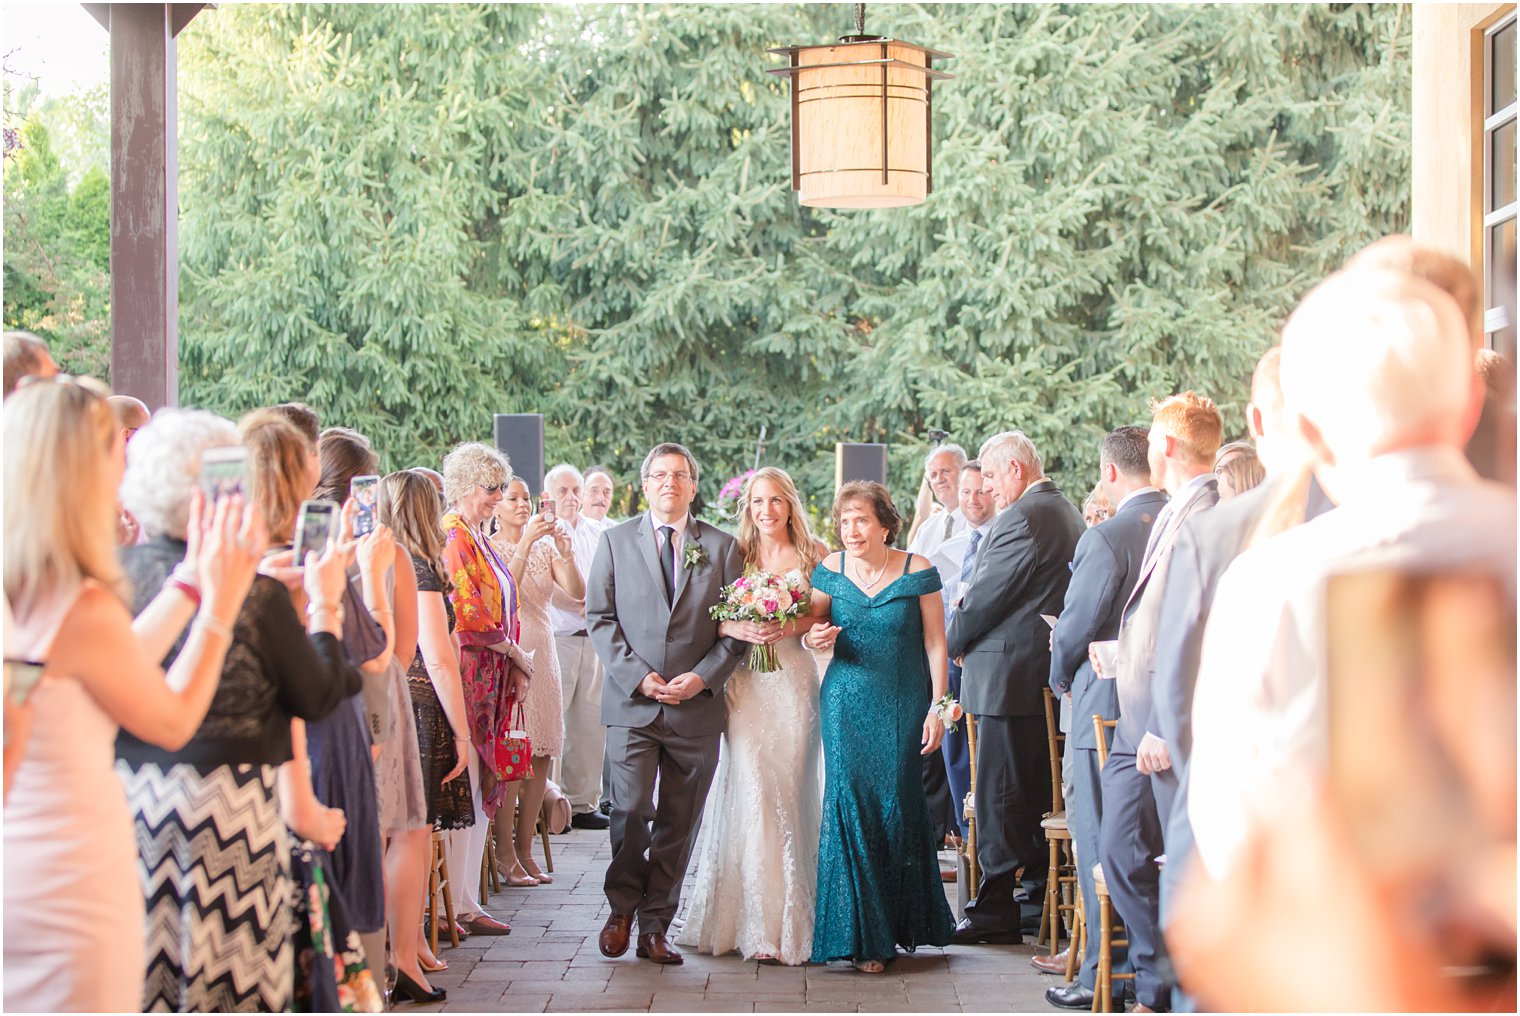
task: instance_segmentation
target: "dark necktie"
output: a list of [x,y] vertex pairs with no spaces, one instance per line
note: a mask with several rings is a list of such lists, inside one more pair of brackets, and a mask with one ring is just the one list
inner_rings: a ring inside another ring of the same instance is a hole
[[953,535],[955,521],[953,513],[947,513],[947,517],[945,522],[942,541],[947,540]]
[[673,527],[667,525],[660,527],[659,531],[664,539],[660,549],[660,558],[667,596],[673,603],[675,583],[675,561],[673,537],[674,533]]

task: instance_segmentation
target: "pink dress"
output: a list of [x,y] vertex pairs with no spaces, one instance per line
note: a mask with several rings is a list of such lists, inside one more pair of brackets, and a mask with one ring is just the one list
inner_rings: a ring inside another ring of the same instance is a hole
[[524,703],[525,726],[532,744],[533,755],[557,758],[562,754],[564,738],[560,668],[548,608],[554,585],[551,566],[555,553],[552,539],[544,536],[530,548],[519,590],[519,644],[525,652],[533,653],[534,671]]
[[[25,754],[4,809],[4,947],[3,1004],[6,1011],[141,1011],[145,971],[145,908],[132,815],[115,768],[115,744],[118,728],[74,677],[49,671],[31,695],[33,723]],[[22,627],[13,651],[30,658],[47,658],[60,619],[73,602],[73,597],[47,621]]]

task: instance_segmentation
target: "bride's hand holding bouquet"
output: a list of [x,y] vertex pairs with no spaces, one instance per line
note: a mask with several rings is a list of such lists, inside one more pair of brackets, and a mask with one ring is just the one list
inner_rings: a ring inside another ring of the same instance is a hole
[[780,669],[774,643],[785,635],[785,625],[808,611],[810,592],[799,570],[780,575],[759,571],[750,572],[723,589],[719,603],[711,608],[711,618],[725,623],[719,628],[723,635],[752,643],[747,667],[754,672],[772,672]]

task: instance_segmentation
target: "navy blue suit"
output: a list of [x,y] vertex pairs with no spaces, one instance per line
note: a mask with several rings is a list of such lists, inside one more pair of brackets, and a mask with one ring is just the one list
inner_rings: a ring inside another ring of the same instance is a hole
[[[1118,715],[1115,681],[1097,679],[1088,658],[1088,643],[1116,639],[1124,609],[1139,576],[1145,549],[1156,515],[1167,502],[1164,493],[1153,489],[1132,495],[1112,518],[1084,532],[1076,546],[1070,582],[1053,639],[1049,684],[1056,695],[1072,694],[1071,729],[1068,735],[1073,758],[1067,816],[1078,860],[1078,873],[1090,929],[1098,929],[1097,900],[1091,871],[1099,856],[1099,834],[1102,809],[1095,736],[1091,720],[1095,713],[1110,721]],[[1098,946],[1097,934],[1089,934],[1079,977],[1083,987],[1094,988]]]

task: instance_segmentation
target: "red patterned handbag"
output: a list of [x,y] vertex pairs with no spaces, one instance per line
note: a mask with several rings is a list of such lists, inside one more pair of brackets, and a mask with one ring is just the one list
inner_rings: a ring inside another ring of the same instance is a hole
[[524,709],[519,701],[512,714],[513,728],[497,736],[495,747],[495,774],[500,781],[509,783],[533,777],[531,741],[525,728]]

